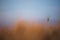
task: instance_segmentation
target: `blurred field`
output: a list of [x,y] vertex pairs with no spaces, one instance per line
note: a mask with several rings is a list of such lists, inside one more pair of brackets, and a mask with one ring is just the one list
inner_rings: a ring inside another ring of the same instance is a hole
[[47,26],[49,27],[45,28],[43,23],[41,23],[37,24],[33,22],[29,23],[28,23],[24,21],[20,21],[20,22],[11,23],[14,25],[10,27],[12,27],[10,30],[9,28],[4,26],[5,27],[0,26],[1,27],[0,30],[0,40],[60,40],[60,21],[55,24],[57,25],[49,25]]

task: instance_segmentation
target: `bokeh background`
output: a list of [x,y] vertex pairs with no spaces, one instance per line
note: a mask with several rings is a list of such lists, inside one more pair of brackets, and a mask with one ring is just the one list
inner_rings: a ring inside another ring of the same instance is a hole
[[60,40],[60,0],[0,0],[0,40]]
[[34,20],[38,22],[42,20],[46,20],[49,16],[50,22],[52,20],[54,22],[58,21],[59,20],[60,20],[59,16],[60,17],[59,15],[60,13],[59,7],[60,9],[60,1],[58,0],[1,0],[0,4],[1,2],[1,10],[0,15],[1,13],[1,18],[0,18],[2,23],[5,24],[3,23],[7,24],[15,20],[20,19],[24,19],[30,21],[30,20]]

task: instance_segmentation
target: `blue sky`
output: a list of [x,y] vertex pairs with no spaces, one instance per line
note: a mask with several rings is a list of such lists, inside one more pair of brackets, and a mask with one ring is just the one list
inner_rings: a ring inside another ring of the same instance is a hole
[[3,11],[3,15],[5,19],[10,20],[14,20],[18,18],[22,18],[21,17],[25,19],[30,19],[34,18],[35,19],[44,19],[48,17],[49,17],[53,20],[54,19],[59,19],[59,13],[60,15],[59,10],[60,7],[59,6],[59,3],[60,5],[59,0],[2,0],[2,4],[3,6],[2,7]]

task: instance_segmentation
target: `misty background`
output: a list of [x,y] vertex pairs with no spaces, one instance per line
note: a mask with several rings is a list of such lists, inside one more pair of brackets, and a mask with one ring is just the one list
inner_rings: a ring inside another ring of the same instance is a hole
[[[60,13],[59,13],[60,12],[59,9],[60,9],[60,3],[59,3],[60,1],[59,0],[1,0],[1,11],[0,11],[1,17],[0,20],[3,24],[8,24],[11,23],[13,21],[18,19],[20,19],[22,18],[26,20],[31,20],[32,19],[36,21],[40,21],[40,20],[46,20],[46,18],[48,18],[49,17],[50,18],[50,21],[54,21],[54,22],[60,20],[60,18],[59,18],[60,16],[59,16]],[[54,21],[54,20],[56,20]]]

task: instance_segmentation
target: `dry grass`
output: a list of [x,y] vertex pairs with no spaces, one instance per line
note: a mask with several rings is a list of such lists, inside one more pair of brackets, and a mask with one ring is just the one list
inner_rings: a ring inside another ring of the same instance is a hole
[[12,30],[10,30],[10,29],[6,27],[2,28],[0,28],[0,40],[60,40],[60,23],[59,23],[55,25],[49,25],[49,27],[48,28],[44,28],[44,24],[43,23],[41,24],[36,25],[35,23],[28,24],[26,25],[27,24],[23,21],[20,22],[13,25]]

